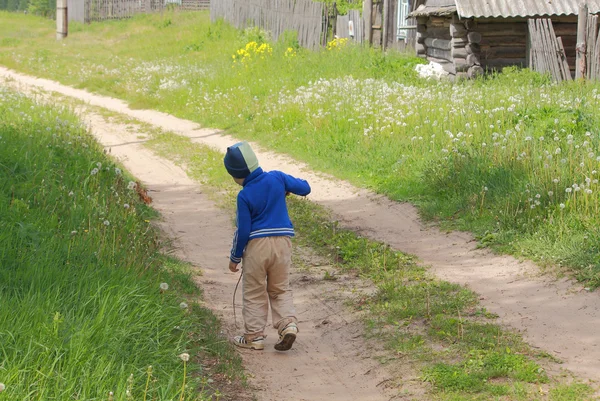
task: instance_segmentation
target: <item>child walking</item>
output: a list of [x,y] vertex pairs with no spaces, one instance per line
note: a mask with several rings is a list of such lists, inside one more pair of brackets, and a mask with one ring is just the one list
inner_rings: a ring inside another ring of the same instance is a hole
[[294,236],[294,230],[289,217],[285,198],[290,193],[303,196],[309,195],[311,189],[307,182],[278,171],[264,172],[260,167],[256,156],[247,142],[240,142],[228,148],[224,160],[225,167],[236,183],[243,187],[237,197],[237,229],[234,235],[229,265],[230,271],[237,272],[239,263],[243,262],[243,308],[242,312],[245,328],[245,334],[233,338],[234,344],[240,347],[257,350],[264,349],[264,330],[267,324],[268,312],[270,302],[274,329],[278,330],[279,338],[275,346],[275,350],[286,351],[292,347],[298,332],[297,321],[289,279],[292,246],[290,237]]

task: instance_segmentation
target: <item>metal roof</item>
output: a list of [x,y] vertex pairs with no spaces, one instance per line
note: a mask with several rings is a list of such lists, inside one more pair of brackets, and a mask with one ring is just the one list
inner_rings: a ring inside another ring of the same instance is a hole
[[[565,15],[578,15],[580,0],[426,0],[425,4],[419,7],[415,10],[414,14],[427,15],[436,15],[444,11],[448,11],[451,6],[456,6],[458,15],[465,18],[478,17],[523,17]],[[590,13],[600,13],[600,0],[586,0]]]
[[[518,17],[541,16],[564,15],[578,15],[580,0],[455,0],[458,13],[461,17]],[[591,13],[596,13],[600,12],[600,0],[587,0],[588,8]]]

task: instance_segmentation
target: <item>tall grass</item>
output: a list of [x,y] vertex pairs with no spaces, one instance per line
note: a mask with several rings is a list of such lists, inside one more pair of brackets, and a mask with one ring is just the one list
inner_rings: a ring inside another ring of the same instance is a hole
[[[185,369],[178,354],[192,353],[194,372],[198,366],[197,351],[202,347],[205,354],[220,354],[225,364],[234,367],[215,334],[218,323],[194,302],[194,289],[189,270],[181,263],[160,254],[157,233],[150,222],[156,213],[138,200],[135,183],[111,161],[71,113],[35,104],[32,100],[0,88],[0,380],[7,388],[0,393],[0,400],[12,401],[81,400],[133,400],[208,399],[210,391],[198,391],[198,387],[207,383],[206,375],[188,374],[188,386],[181,392]],[[179,304],[191,296],[185,309]]]
[[[596,84],[566,83],[559,86],[532,72],[513,70],[477,81],[455,84],[428,82],[417,78],[412,68],[420,61],[408,56],[345,45],[317,52],[300,49],[290,34],[278,43],[270,43],[267,33],[254,29],[240,32],[222,22],[210,24],[205,13],[168,13],[88,26],[77,25],[69,40],[61,44],[54,41],[51,27],[30,16],[11,20],[0,13],[5,38],[0,44],[0,63],[22,70],[130,100],[133,106],[155,108],[211,126],[226,128],[242,138],[252,139],[306,161],[312,165],[399,200],[415,202],[426,217],[439,220],[443,225],[472,231],[485,244],[545,263],[570,266],[578,277],[593,287],[600,285],[600,236],[598,216],[599,126],[600,87]],[[242,63],[238,52],[252,42],[271,44],[272,53],[255,55]],[[23,26],[33,27],[24,33]]]

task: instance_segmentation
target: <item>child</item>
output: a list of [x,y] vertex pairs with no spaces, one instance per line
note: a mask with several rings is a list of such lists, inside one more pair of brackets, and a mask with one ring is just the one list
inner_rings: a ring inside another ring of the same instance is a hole
[[309,184],[304,180],[298,179],[278,171],[264,172],[259,166],[257,159],[248,142],[240,142],[228,148],[224,160],[225,167],[236,183],[243,187],[237,197],[237,229],[234,236],[229,265],[230,271],[237,272],[239,263],[243,260],[243,316],[246,334],[234,337],[233,341],[238,347],[260,350],[264,349],[264,331],[267,321],[269,300],[270,302],[274,328],[278,330],[279,337],[274,349],[281,351],[287,351],[292,347],[298,332],[297,322],[289,280],[289,275],[291,264],[291,238],[295,234],[288,213],[285,197],[290,193],[305,196],[311,192]]

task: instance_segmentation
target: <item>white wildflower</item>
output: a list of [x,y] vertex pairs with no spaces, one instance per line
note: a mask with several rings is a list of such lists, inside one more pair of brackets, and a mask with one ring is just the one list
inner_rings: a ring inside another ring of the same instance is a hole
[[73,190],[72,192],[71,190],[68,195],[70,197],[72,197],[74,194]]
[[182,361],[186,362],[189,361],[190,356],[189,355],[188,353],[183,353],[179,355],[179,357]]
[[169,285],[168,284],[163,282],[163,283],[160,284],[160,289],[163,291],[165,291],[169,289]]

